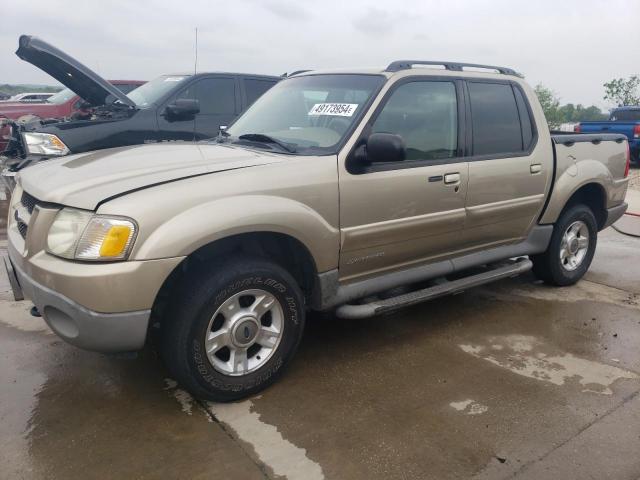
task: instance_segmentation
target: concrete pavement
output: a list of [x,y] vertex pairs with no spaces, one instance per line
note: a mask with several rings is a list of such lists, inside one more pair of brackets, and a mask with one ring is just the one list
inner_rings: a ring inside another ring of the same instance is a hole
[[624,234],[640,237],[640,169],[631,169],[629,177],[629,188],[627,192],[626,199],[629,206],[626,213],[614,226],[615,229]]
[[0,421],[0,478],[56,479],[93,478],[357,479],[550,478],[640,478],[640,423],[638,419],[640,383],[640,271],[628,256],[640,248],[640,241],[609,229],[601,234],[596,259],[587,279],[565,290],[547,287],[526,276],[411,308],[393,315],[356,322],[313,317],[297,358],[285,378],[259,396],[229,405],[196,402],[172,381],[151,349],[132,361],[77,350],[52,336],[41,320],[28,316],[29,303],[10,302],[6,278],[0,281]]
[[600,234],[596,256],[586,279],[572,287],[560,289],[544,286],[529,275],[441,299],[380,318],[357,321],[312,317],[298,356],[284,378],[259,396],[229,405],[198,402],[175,384],[150,348],[133,360],[81,351],[57,339],[40,319],[29,316],[30,303],[12,301],[6,276],[0,277],[0,479],[214,478],[235,479],[507,479],[640,479],[640,259],[640,240],[609,229]]

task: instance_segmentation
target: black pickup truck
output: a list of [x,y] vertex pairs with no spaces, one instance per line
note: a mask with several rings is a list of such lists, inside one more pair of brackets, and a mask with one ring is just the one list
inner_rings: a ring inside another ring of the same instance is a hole
[[93,150],[162,141],[199,140],[216,136],[221,126],[227,125],[260,96],[279,81],[281,77],[273,76],[220,72],[163,75],[125,95],[87,67],[55,47],[36,37],[22,35],[19,41],[18,56],[44,71],[85,99],[106,99],[104,104],[91,109],[91,114],[85,118],[72,118],[61,120],[37,119],[34,123],[19,124],[12,121],[9,142],[4,154],[5,177],[33,163],[44,159]]

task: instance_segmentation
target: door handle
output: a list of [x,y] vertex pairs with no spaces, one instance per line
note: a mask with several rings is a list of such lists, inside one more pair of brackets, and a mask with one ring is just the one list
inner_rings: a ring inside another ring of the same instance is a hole
[[444,183],[447,184],[452,184],[459,183],[461,178],[460,173],[450,173],[444,175]]
[[530,173],[532,174],[536,174],[541,172],[542,168],[541,164],[534,164],[530,165]]

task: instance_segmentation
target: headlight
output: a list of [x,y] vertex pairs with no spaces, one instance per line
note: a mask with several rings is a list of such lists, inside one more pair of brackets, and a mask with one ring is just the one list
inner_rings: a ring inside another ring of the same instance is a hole
[[69,208],[63,208],[56,216],[50,228],[47,239],[47,251],[54,255],[68,259],[98,261],[106,261],[125,260],[129,254],[137,233],[137,225],[133,220],[125,217],[114,217],[94,214],[87,211]]
[[27,150],[28,154],[49,155],[61,156],[69,153],[69,149],[56,135],[43,133],[26,132],[22,134]]

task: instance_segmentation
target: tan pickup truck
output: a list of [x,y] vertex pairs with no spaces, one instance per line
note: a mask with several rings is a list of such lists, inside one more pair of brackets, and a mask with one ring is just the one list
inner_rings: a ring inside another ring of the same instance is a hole
[[587,271],[596,249],[597,233],[624,214],[629,158],[627,139],[620,135],[551,135],[533,90],[511,69],[443,62],[397,61],[382,69],[298,72],[274,86],[216,139],[207,142],[146,145],[91,152],[45,162],[22,171],[12,198],[8,230],[10,261],[5,263],[14,281],[16,295],[30,298],[53,331],[70,343],[86,349],[107,352],[135,351],[152,336],[173,376],[195,396],[221,401],[234,400],[258,391],[274,381],[292,359],[302,335],[308,310],[329,311],[344,319],[368,317],[533,269],[538,278],[559,286],[574,284]]

